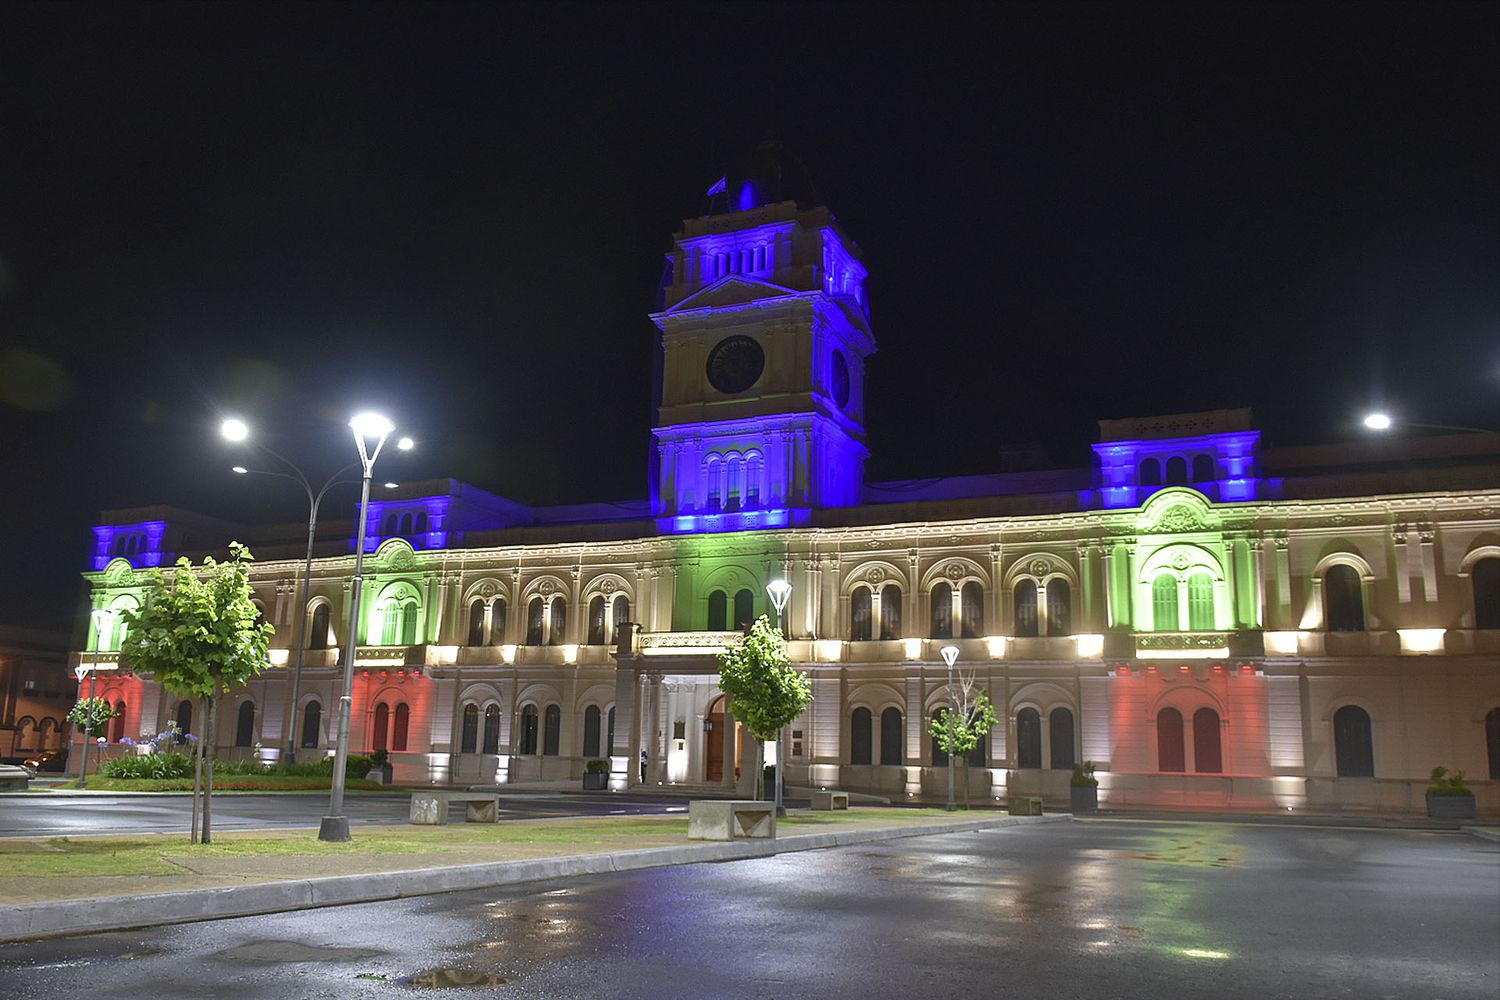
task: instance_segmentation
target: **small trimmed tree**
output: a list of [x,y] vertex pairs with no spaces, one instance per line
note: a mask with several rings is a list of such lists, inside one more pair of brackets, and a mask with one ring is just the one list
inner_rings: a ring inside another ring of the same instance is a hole
[[[762,779],[763,742],[775,738],[780,730],[802,714],[813,700],[810,677],[792,667],[780,629],[771,625],[768,616],[761,615],[744,639],[718,656],[720,663],[720,687],[729,698],[729,709],[755,738],[756,756],[754,771],[758,787]],[[782,761],[778,759],[776,780],[780,782]],[[757,798],[762,793],[757,786]]]
[[[956,763],[962,761],[966,772],[968,755],[979,745],[979,741],[997,724],[998,718],[986,690],[976,686],[973,674],[960,673],[955,681],[951,709],[946,709],[935,715],[928,730],[939,747]],[[963,785],[965,808],[968,804],[968,782],[966,776]]]
[[[238,542],[230,543],[230,559],[221,563],[208,556],[198,570],[185,558],[179,559],[170,577],[154,569],[139,609],[121,612],[130,627],[120,653],[137,670],[150,673],[163,688],[181,697],[203,699],[206,703],[205,730],[197,745],[198,769],[203,775],[201,842],[211,843],[211,810],[216,702],[223,691],[243,686],[268,666],[268,644],[274,628],[260,619],[249,581],[250,550]],[[195,780],[194,815],[198,815],[198,784]]]

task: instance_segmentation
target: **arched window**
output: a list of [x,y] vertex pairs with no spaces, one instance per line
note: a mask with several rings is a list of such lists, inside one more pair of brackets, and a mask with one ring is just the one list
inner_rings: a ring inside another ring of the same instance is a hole
[[1175,576],[1170,573],[1162,573],[1153,580],[1152,587],[1153,627],[1155,631],[1178,631],[1180,627],[1178,612],[1178,582]]
[[126,714],[126,705],[124,701],[118,701],[115,706],[117,714],[111,721],[111,732],[109,737],[110,741],[118,743],[125,736]]
[[[482,753],[494,755],[499,753],[500,723],[500,709],[498,705],[491,703],[485,707],[483,734]],[[536,714],[534,706],[530,706],[532,749],[524,752],[535,753],[535,724]],[[523,712],[523,731],[525,717]]]
[[930,635],[934,638],[949,638],[953,637],[952,622],[952,588],[947,582],[940,582],[932,588],[930,599],[931,607]]
[[554,597],[549,606],[549,645],[560,645],[565,641],[567,608],[566,601],[560,597]]
[[317,700],[307,702],[303,712],[301,742],[301,748],[316,748],[320,742],[321,732],[321,705]]
[[460,742],[460,753],[475,753],[478,748],[478,706],[472,702],[464,705],[463,709]]
[[1489,776],[1491,780],[1500,779],[1500,708],[1490,710],[1487,714],[1485,723]]
[[1159,461],[1153,457],[1141,461],[1139,468],[1139,482],[1140,486],[1155,487],[1161,485],[1161,467]]
[[742,485],[742,462],[739,455],[735,454],[726,458],[725,465],[725,510],[734,511],[741,509]]
[[984,634],[984,593],[982,585],[976,581],[969,581],[962,586],[961,595],[962,638],[977,638]]
[[598,758],[600,754],[600,729],[601,715],[599,707],[595,705],[590,705],[585,709],[584,720],[583,755],[587,758]]
[[606,621],[605,622],[606,605],[605,598],[601,595],[596,595],[590,600],[588,616],[588,628],[587,645],[603,645],[605,641]]
[[535,705],[528,704],[522,709],[521,724],[521,730],[520,753],[524,755],[535,755],[537,751],[538,739],[538,711]]
[[[948,755],[940,745],[936,736],[932,736],[929,727],[931,767],[946,767],[948,763]],[[934,714],[934,719],[940,723],[946,716],[947,708],[938,708]]]
[[988,733],[980,733],[977,738],[975,746],[969,753],[966,758],[968,766],[974,768],[981,768],[986,766],[988,762]]
[[410,710],[407,703],[401,702],[396,705],[393,715],[392,735],[390,750],[397,752],[405,752],[408,747],[408,735]]
[[1065,636],[1071,634],[1071,590],[1068,581],[1060,577],[1054,577],[1046,585],[1047,631],[1048,636]]
[[1188,579],[1189,626],[1191,630],[1198,631],[1212,630],[1215,626],[1214,591],[1213,578],[1206,573],[1195,573]]
[[489,640],[491,645],[502,645],[505,641],[507,618],[507,605],[504,598],[496,597],[491,601],[491,615]]
[[1014,591],[1014,634],[1019,637],[1033,637],[1039,635],[1037,589],[1036,582],[1028,578],[1019,580]]
[[622,593],[616,595],[612,603],[612,632],[617,638],[622,625],[630,620],[630,603],[628,597]]
[[328,649],[329,639],[331,609],[328,603],[320,603],[313,610],[311,620],[311,626],[307,641],[307,649]]
[[412,525],[412,516],[409,512],[401,515],[399,520],[398,533],[401,535],[407,535],[411,533]]
[[1356,632],[1365,630],[1362,585],[1359,571],[1347,564],[1338,564],[1329,568],[1324,575],[1324,594],[1326,613],[1327,630],[1337,632]]
[[179,734],[174,742],[181,744],[186,742],[186,734],[191,732],[193,713],[193,703],[189,700],[185,699],[179,702],[175,716],[176,726]]
[[544,726],[543,755],[558,756],[560,751],[560,709],[558,705],[553,704],[546,707],[544,717]]
[[374,713],[373,728],[371,746],[373,750],[388,749],[389,723],[390,709],[388,704],[382,702],[377,705]]
[[1041,721],[1039,712],[1033,708],[1028,707],[1020,710],[1016,716],[1017,734],[1017,766],[1021,769],[1041,769],[1042,763]]
[[253,737],[255,708],[253,701],[247,700],[240,704],[238,711],[235,741],[235,747],[251,747],[254,741]]
[[526,641],[526,645],[539,645],[543,643],[545,604],[540,596],[532,598],[528,604]]
[[1049,716],[1050,768],[1057,770],[1070,770],[1076,765],[1074,718],[1072,711],[1068,708],[1060,707],[1054,709]]
[[1488,557],[1478,560],[1471,568],[1471,578],[1475,611],[1475,629],[1500,629],[1500,558]]
[[1210,482],[1216,478],[1214,460],[1210,455],[1201,454],[1194,457],[1192,468],[1192,478],[1195,483]]
[[872,639],[872,591],[866,587],[858,587],[852,593],[850,603],[851,626],[850,641],[864,641]]
[[15,749],[19,750],[30,749],[29,744],[34,734],[35,728],[35,721],[32,717],[26,716],[20,719],[16,726]]
[[873,741],[872,714],[868,708],[860,707],[853,711],[851,719],[851,740],[850,763],[854,765],[869,765],[873,762],[872,751]]
[[1157,716],[1158,771],[1180,773],[1185,771],[1185,748],[1183,734],[1183,719],[1181,713],[1174,708],[1163,708]]
[[1336,764],[1338,777],[1374,777],[1372,732],[1370,717],[1364,709],[1354,705],[1345,705],[1336,711],[1333,718]]
[[900,765],[903,760],[904,729],[902,712],[898,708],[888,707],[881,714],[881,740],[880,763],[884,765]]
[[721,590],[714,590],[708,596],[708,614],[707,627],[709,631],[728,631],[727,594]]
[[1174,456],[1168,460],[1165,469],[1165,480],[1168,485],[1185,485],[1187,481],[1187,462],[1182,456]]
[[59,734],[57,721],[49,717],[43,717],[37,727],[37,750],[55,749]]
[[1212,708],[1202,707],[1195,712],[1193,718],[1193,729],[1195,756],[1195,771],[1199,773],[1223,773],[1222,760],[1220,717]]
[[419,535],[427,533],[429,526],[429,520],[426,512],[418,512],[414,520],[414,533]]
[[744,588],[737,591],[734,600],[734,628],[744,628],[752,624],[755,618],[754,595],[750,589]]
[[885,640],[902,638],[902,608],[903,596],[901,588],[895,584],[887,584],[881,590],[881,622],[880,637]]
[[384,535],[389,536],[397,534],[397,516],[393,513],[387,515],[384,521]]
[[475,600],[470,606],[468,629],[468,637],[467,646],[484,646],[484,605],[482,601]]
[[387,602],[384,609],[382,636],[382,645],[414,645],[417,640],[417,622],[419,606],[416,600],[408,598],[404,600],[394,599]]

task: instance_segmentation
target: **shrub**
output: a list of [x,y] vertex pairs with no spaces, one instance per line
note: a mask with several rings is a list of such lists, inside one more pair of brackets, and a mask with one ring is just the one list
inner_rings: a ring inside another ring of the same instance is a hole
[[608,761],[601,759],[591,759],[586,762],[584,770],[586,774],[607,774],[609,771],[609,765]]
[[1474,794],[1465,782],[1463,771],[1458,771],[1450,774],[1444,766],[1438,766],[1433,769],[1427,790],[1428,794],[1437,795],[1450,795],[1457,796]]
[[222,760],[216,759],[214,765],[215,775],[261,775],[273,773],[273,769],[256,759],[242,760]]
[[1089,787],[1097,787],[1099,783],[1095,776],[1096,764],[1091,761],[1085,761],[1073,767],[1070,784],[1074,786]]
[[193,772],[193,759],[187,755],[178,753],[157,753],[144,755],[131,754],[105,761],[99,769],[106,777],[136,779],[170,779],[191,777]]
[[370,756],[372,767],[377,768],[383,768],[389,763],[389,753],[387,749],[381,748],[373,752]]

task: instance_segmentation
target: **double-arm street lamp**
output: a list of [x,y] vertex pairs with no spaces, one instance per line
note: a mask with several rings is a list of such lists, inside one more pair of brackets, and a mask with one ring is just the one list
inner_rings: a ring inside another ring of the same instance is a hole
[[[321,820],[319,840],[341,842],[350,840],[349,822],[343,811],[346,763],[348,758],[354,664],[357,644],[360,596],[362,587],[362,567],[366,536],[370,487],[374,464],[394,427],[390,420],[380,414],[365,412],[355,416],[350,422],[357,446],[362,473],[358,524],[355,540],[356,558],[351,590],[349,624],[343,660],[343,692],[339,705],[337,746],[333,768],[329,814]],[[405,451],[412,446],[409,438],[401,438],[397,447]]]
[[[784,726],[777,731],[777,757],[774,795],[775,811],[778,818],[787,816],[783,801],[784,773]],[[783,578],[769,582],[766,588],[776,613],[778,633],[782,631],[782,616],[793,586]],[[786,640],[783,632],[782,639],[784,649]]]
[[[341,478],[360,463],[353,462],[334,473],[319,489],[315,490],[309,478],[296,464],[258,441],[251,441],[254,446],[289,469],[290,473],[251,469],[238,465],[232,468],[239,475],[262,475],[292,480],[303,488],[309,502],[307,541],[304,570],[300,584],[294,642],[293,667],[288,716],[285,761],[294,764],[298,740],[296,718],[306,642],[307,604],[309,597],[317,518],[321,502],[328,491],[336,485],[353,484],[357,480]],[[245,421],[230,417],[221,424],[221,434],[227,440],[237,443],[248,441],[251,431]],[[411,438],[401,438],[397,447],[407,451],[412,445]]]
[[[957,706],[953,670],[960,651],[956,645],[948,645],[941,648],[940,652],[947,667],[947,682],[950,718],[945,720],[950,734],[956,719]],[[946,752],[947,774],[947,798],[946,811],[956,811],[954,756],[951,738]]]

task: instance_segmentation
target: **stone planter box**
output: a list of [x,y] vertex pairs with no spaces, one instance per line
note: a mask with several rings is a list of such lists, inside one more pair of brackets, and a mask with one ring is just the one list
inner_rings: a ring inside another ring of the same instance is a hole
[[1471,794],[1463,795],[1436,795],[1429,792],[1426,796],[1427,813],[1430,818],[1453,819],[1474,819],[1477,814],[1475,797]]
[[609,776],[607,773],[587,773],[583,775],[582,782],[583,790],[604,790],[607,788]]
[[1098,785],[1070,785],[1071,812],[1075,814],[1085,814],[1098,812]]

